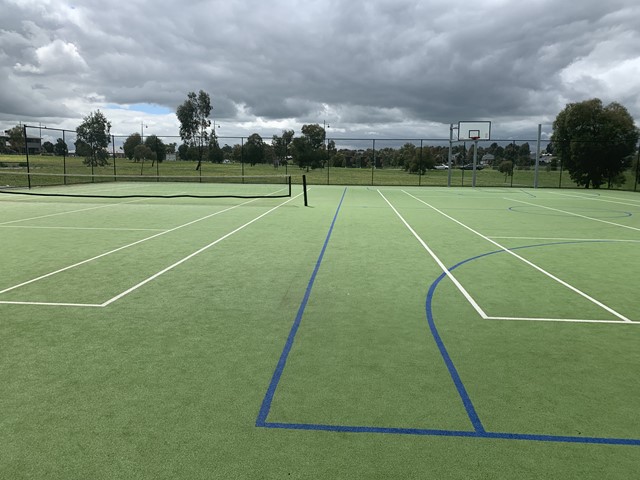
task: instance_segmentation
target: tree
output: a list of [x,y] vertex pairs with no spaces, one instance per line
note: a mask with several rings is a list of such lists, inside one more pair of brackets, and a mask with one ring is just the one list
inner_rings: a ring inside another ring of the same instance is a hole
[[198,95],[194,92],[189,93],[186,101],[177,108],[176,114],[180,123],[180,135],[183,141],[192,147],[197,147],[198,151],[198,164],[196,169],[200,170],[204,148],[208,143],[209,134],[207,129],[211,124],[209,117],[212,109],[209,94],[200,89]]
[[155,160],[155,153],[146,145],[142,144],[135,147],[134,158],[138,161],[151,160]]
[[210,143],[209,148],[208,160],[213,163],[222,163],[224,159],[224,155],[223,151],[220,147],[218,141],[217,136],[213,135],[212,134]]
[[399,150],[396,159],[398,166],[402,166],[406,170],[411,171],[411,165],[414,165],[414,170],[416,173],[418,169],[416,159],[417,155],[419,155],[419,151],[417,150],[415,145],[411,143],[405,143]]
[[294,136],[294,130],[283,130],[281,136],[273,135],[272,140],[272,145],[274,153],[275,158],[274,163],[274,167],[277,168],[280,164],[285,162],[287,157],[289,154],[289,146],[291,143]]
[[258,163],[263,163],[264,157],[265,156],[263,139],[259,134],[255,133],[248,137],[247,141],[244,147],[244,155],[245,161],[249,163],[253,166]]
[[292,151],[294,157],[300,168],[317,168],[324,166],[327,158],[327,153],[324,148],[325,132],[324,128],[318,124],[304,125],[301,130],[302,136],[294,139],[291,143]]
[[16,153],[20,153],[24,152],[25,144],[24,134],[24,130],[22,126],[16,124],[16,126],[4,132],[8,135],[8,140],[11,150]]
[[44,152],[48,154],[53,154],[54,152],[54,145],[52,142],[48,141],[47,141],[43,143],[42,147]]
[[130,160],[134,159],[134,151],[136,147],[142,143],[142,138],[139,133],[135,133],[126,138],[123,147],[124,155]]
[[166,159],[166,147],[163,141],[155,135],[151,135],[145,138],[144,145],[148,147],[155,155],[155,161],[162,162]]
[[630,163],[630,157],[633,153],[639,137],[639,133],[630,114],[621,104],[614,102],[604,107],[600,99],[594,99],[568,104],[557,116],[553,124],[552,142],[555,154],[560,158],[571,177],[580,186],[598,188],[607,181],[610,188],[613,183],[621,183],[625,180],[621,174]]
[[78,139],[74,142],[75,150],[75,155],[80,157],[84,157],[91,156],[91,147],[85,142],[79,139]]
[[62,138],[58,138],[55,145],[54,146],[54,154],[58,156],[66,156],[68,153],[68,147],[67,145]]
[[98,110],[83,118],[83,122],[76,130],[77,137],[76,146],[76,152],[78,152],[78,142],[82,142],[87,149],[84,153],[85,158],[84,161],[85,165],[96,166],[108,165],[108,155],[107,148],[110,142],[110,132],[111,124],[100,110]]
[[505,183],[506,181],[508,176],[512,176],[513,174],[513,162],[509,160],[505,160],[500,163],[498,169],[500,173],[504,173],[505,177]]

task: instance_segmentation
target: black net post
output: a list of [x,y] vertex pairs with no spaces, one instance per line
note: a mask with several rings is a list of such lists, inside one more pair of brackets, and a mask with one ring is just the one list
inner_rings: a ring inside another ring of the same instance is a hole
[[304,206],[308,206],[307,187],[306,179],[306,175],[302,175],[303,191],[304,202]]

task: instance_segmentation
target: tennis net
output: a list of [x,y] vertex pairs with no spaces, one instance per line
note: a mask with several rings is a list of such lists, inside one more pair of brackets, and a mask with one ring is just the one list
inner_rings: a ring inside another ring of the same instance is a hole
[[273,198],[291,197],[291,175],[233,176],[218,175],[214,176],[200,175],[119,175],[69,174],[31,172],[20,172],[0,171],[0,194],[51,196],[117,198]]

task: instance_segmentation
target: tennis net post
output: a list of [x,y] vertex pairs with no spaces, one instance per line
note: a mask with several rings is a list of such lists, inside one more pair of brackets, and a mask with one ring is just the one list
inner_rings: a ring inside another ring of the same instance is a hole
[[305,207],[308,206],[307,186],[306,179],[306,175],[303,175],[302,178],[303,187],[304,205]]

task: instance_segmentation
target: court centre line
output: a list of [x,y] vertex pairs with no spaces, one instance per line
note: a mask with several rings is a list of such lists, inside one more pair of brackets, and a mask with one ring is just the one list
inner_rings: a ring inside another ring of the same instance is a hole
[[483,319],[488,319],[487,315],[461,284],[438,257],[408,223],[397,210],[382,193],[379,189],[378,192],[395,213],[418,241],[434,260],[445,274],[447,275],[454,284],[476,311]]
[[2,226],[20,222],[56,216],[69,214],[109,207],[116,206],[127,203],[131,203],[136,202],[141,200],[139,198],[134,200],[109,204],[102,205],[80,209],[50,214],[33,217],[28,218],[9,221],[0,223],[0,226]]
[[253,199],[213,213],[170,229],[117,248],[74,264],[40,276],[13,286],[0,290],[0,294],[5,293],[46,278],[50,277],[54,275],[71,269],[91,262],[106,256],[136,245],[194,224],[212,217],[226,212],[239,207],[256,201],[258,199]]
[[142,281],[130,288],[106,301],[99,306],[105,307],[131,293],[162,275],[215,245],[238,232],[262,218],[288,203],[303,195],[301,193],[272,208],[271,209],[221,237],[180,260]]
[[607,224],[620,227],[625,228],[636,231],[640,231],[640,228],[630,226],[613,222],[595,218],[575,213],[554,208],[514,199],[504,197],[505,200],[512,201],[540,208],[557,212],[572,216]]
[[[509,249],[452,217],[431,205],[403,190],[402,191],[407,195],[422,203],[447,218],[489,242],[542,273],[552,279],[586,299],[612,314],[616,317],[626,322],[631,322],[631,320],[594,298],[585,293],[535,264]],[[535,206],[535,204],[530,204]]]

